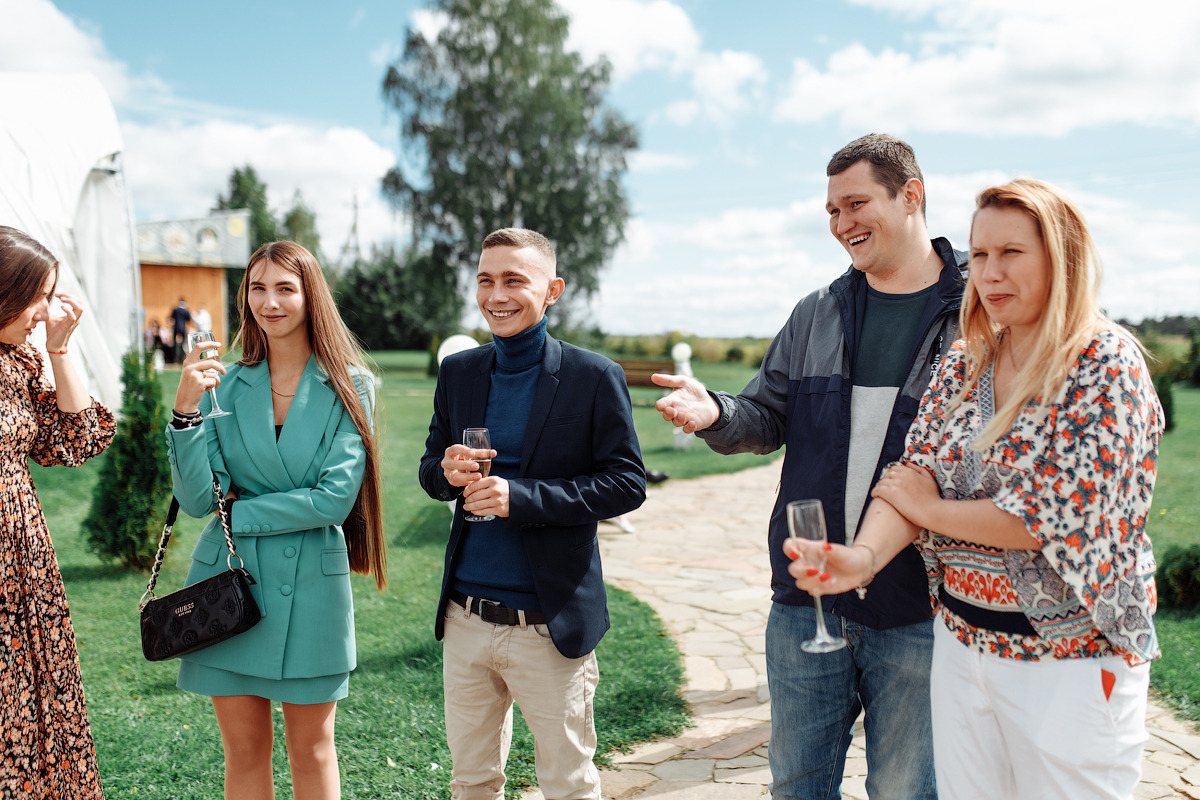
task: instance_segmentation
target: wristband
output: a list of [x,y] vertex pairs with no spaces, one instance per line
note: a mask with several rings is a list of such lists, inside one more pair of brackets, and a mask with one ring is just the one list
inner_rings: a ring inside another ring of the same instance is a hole
[[46,352],[49,354],[60,355],[64,355],[68,354],[68,349],[64,349],[60,350],[47,350]]
[[173,409],[172,414],[171,427],[178,430],[187,429],[198,426],[204,421],[199,411],[186,414],[177,410]]

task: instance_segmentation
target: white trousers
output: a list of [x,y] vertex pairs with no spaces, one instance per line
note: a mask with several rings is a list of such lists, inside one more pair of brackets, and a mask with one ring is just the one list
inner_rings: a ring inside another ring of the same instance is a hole
[[570,660],[558,652],[545,625],[505,626],[485,622],[476,615],[467,616],[461,605],[450,601],[445,615],[443,671],[447,738],[452,758],[451,792],[453,800],[504,800],[505,771],[512,735],[512,705],[515,699],[535,739],[535,766],[539,786],[546,800],[600,800],[600,776],[592,761],[597,744],[593,715],[594,696],[599,677],[595,652]]
[[1120,656],[1027,662],[981,654],[961,644],[940,619],[935,621],[931,690],[935,767],[939,797],[945,800],[1029,800],[1072,798],[1129,800],[1140,778],[1143,746],[1148,737],[1145,726],[1149,663],[1130,668]]

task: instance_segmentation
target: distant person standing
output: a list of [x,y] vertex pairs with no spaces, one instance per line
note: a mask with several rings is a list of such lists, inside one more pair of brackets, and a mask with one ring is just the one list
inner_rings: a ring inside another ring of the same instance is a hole
[[213,318],[204,305],[200,305],[196,311],[192,316],[196,329],[202,331],[213,331]]
[[178,305],[170,314],[173,328],[173,349],[172,360],[176,363],[182,363],[184,354],[183,347],[186,337],[188,323],[193,323],[193,318],[187,307],[185,299],[180,297]]

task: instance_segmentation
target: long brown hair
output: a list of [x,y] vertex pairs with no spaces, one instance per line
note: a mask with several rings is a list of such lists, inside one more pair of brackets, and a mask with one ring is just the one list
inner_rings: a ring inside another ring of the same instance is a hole
[[373,380],[362,350],[340,316],[319,264],[310,252],[300,245],[289,241],[277,241],[262,245],[251,257],[238,292],[238,306],[241,317],[241,326],[235,338],[235,346],[241,346],[242,357],[238,364],[255,366],[267,357],[269,348],[266,336],[250,311],[248,297],[252,269],[260,263],[272,263],[298,276],[305,297],[308,339],[318,363],[332,381],[335,391],[360,433],[366,450],[366,467],[361,488],[353,508],[343,526],[348,546],[350,567],[354,572],[373,575],[380,591],[387,585],[386,547],[383,532],[381,480],[378,453],[378,441],[373,429],[372,410],[363,407],[350,370],[356,368]]
[[57,285],[59,267],[57,259],[39,242],[20,230],[6,226],[0,226],[0,328],[6,327],[38,300],[44,290],[47,276],[53,271]]
[[[1033,338],[1033,347],[1015,378],[1009,396],[973,444],[974,449],[985,450],[1011,428],[1028,403],[1036,399],[1041,410],[1053,404],[1079,354],[1100,330],[1120,328],[1104,316],[1097,302],[1102,269],[1095,245],[1080,209],[1057,187],[1032,179],[1017,179],[1007,184],[986,189],[977,198],[977,212],[986,208],[1009,208],[1024,212],[1035,222],[1050,266],[1048,298]],[[972,273],[967,281],[960,313],[960,334],[965,340],[966,377],[963,387],[944,412],[944,420],[976,384],[989,363],[997,357],[1002,332],[988,316]]]

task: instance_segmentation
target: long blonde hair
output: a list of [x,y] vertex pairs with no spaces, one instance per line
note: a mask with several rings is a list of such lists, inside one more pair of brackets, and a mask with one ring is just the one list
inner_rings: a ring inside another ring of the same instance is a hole
[[[1080,353],[1100,330],[1118,327],[1104,316],[1097,303],[1102,270],[1096,247],[1080,210],[1058,187],[1032,179],[1017,179],[1007,184],[986,189],[978,195],[976,213],[987,208],[1009,208],[1025,212],[1036,225],[1048,259],[1050,271],[1047,302],[1033,336],[1033,344],[1024,364],[1015,376],[1009,396],[974,442],[973,449],[984,451],[1012,427],[1029,402],[1036,401],[1040,411],[1046,410],[1055,400]],[[981,375],[997,357],[1003,331],[990,319],[982,302],[974,273],[969,274],[960,311],[960,335],[965,341],[964,359],[966,371],[963,387],[944,411],[944,420],[978,383]]]
[[262,245],[251,257],[238,292],[238,306],[242,321],[234,343],[242,349],[240,364],[251,366],[261,363],[269,354],[267,337],[250,312],[248,300],[251,273],[256,264],[270,262],[299,277],[306,303],[308,338],[318,363],[329,377],[336,393],[361,435],[366,451],[366,467],[360,491],[350,514],[343,525],[348,547],[350,567],[354,572],[373,575],[380,591],[387,585],[386,547],[383,532],[381,480],[377,439],[372,426],[371,409],[364,408],[351,375],[351,367],[357,368],[373,379],[362,350],[340,316],[319,264],[309,251],[293,241],[277,241]]

